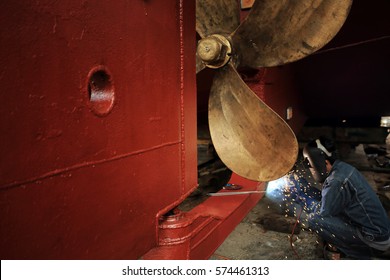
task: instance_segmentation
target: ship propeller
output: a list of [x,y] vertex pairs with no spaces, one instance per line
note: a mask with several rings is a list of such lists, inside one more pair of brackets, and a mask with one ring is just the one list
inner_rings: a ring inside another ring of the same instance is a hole
[[298,153],[298,144],[295,134],[286,122],[260,99],[245,83],[237,71],[238,67],[260,68],[282,65],[301,59],[320,49],[336,35],[345,21],[353,0],[256,0],[246,18],[240,23],[240,11],[237,0],[196,0],[196,29],[201,39],[197,42],[196,69],[197,73],[207,67],[216,70],[209,98],[208,113],[211,138],[217,153],[226,166],[239,175],[255,181],[269,181],[281,177],[290,171],[295,163]]

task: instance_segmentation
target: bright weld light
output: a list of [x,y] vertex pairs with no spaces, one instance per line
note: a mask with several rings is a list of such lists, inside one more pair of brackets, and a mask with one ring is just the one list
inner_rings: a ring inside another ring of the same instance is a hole
[[288,174],[278,179],[271,181],[269,181],[267,186],[266,195],[270,197],[270,198],[274,197],[275,198],[276,196],[279,197],[284,194],[283,189],[290,187],[295,185],[295,181],[290,180],[289,177],[290,174]]
[[390,116],[383,116],[381,117],[380,126],[383,127],[390,127]]
[[283,189],[286,185],[285,177],[282,177],[273,181],[268,182],[266,192],[266,196],[272,200],[278,200],[283,194]]

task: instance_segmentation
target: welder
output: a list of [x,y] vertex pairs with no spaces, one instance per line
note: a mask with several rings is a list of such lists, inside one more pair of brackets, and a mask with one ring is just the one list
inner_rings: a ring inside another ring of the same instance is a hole
[[390,248],[390,220],[378,197],[363,175],[354,167],[338,159],[335,152],[335,145],[331,139],[321,137],[308,143],[303,150],[304,161],[316,181],[322,184],[321,197],[319,201],[307,196],[301,192],[292,192],[295,201],[302,205],[308,213],[308,224],[310,229],[316,232],[323,241],[330,246],[339,250],[346,258],[355,259],[370,259]]

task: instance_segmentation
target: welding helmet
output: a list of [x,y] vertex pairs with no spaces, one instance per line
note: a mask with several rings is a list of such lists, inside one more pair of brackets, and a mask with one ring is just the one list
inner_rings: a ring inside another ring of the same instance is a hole
[[309,169],[315,181],[322,183],[324,182],[327,176],[326,161],[327,159],[333,164],[334,161],[332,153],[334,149],[333,143],[329,142],[326,138],[321,138],[310,142],[306,144],[303,150],[304,163]]

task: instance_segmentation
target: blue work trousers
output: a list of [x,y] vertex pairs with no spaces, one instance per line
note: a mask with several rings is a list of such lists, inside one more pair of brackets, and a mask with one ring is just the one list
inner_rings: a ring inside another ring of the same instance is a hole
[[335,246],[343,253],[347,256],[352,258],[361,259],[370,259],[372,253],[372,249],[361,240],[358,235],[357,228],[352,225],[341,218],[332,216],[323,217],[314,213],[310,213],[308,217],[309,228],[313,230],[325,241]]

